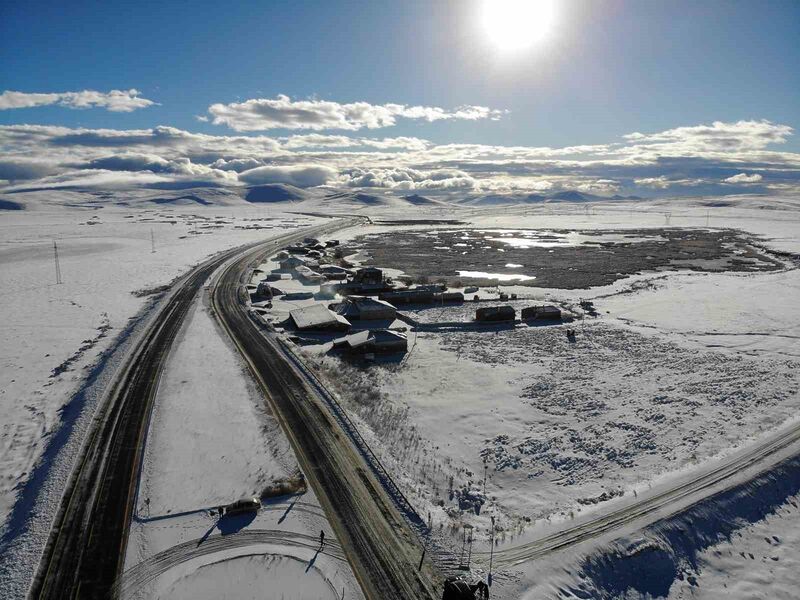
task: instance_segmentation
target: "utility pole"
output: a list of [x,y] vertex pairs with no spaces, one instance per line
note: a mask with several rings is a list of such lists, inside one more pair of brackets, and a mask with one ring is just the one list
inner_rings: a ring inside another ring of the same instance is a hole
[[483,487],[483,491],[484,497],[486,494],[486,484],[488,469],[487,458],[488,457],[484,456],[483,461],[484,470]]
[[462,539],[462,547],[459,562],[459,569],[463,569],[463,560],[465,551],[466,541],[466,526],[462,531],[463,536]]
[[151,235],[151,253],[155,253],[156,252],[155,247],[154,236],[154,232],[152,228],[151,229],[150,231]]
[[492,526],[491,527],[491,536],[490,559],[488,579],[488,586],[491,587],[492,583],[492,571],[493,557],[494,543],[495,521],[495,516],[492,514],[491,519]]
[[63,284],[58,253],[57,244],[55,240],[53,242],[54,257],[55,267],[56,280],[56,284]]
[[471,556],[473,544],[474,539],[472,530],[470,530],[469,541],[468,559],[467,562],[467,568],[468,570],[471,564]]

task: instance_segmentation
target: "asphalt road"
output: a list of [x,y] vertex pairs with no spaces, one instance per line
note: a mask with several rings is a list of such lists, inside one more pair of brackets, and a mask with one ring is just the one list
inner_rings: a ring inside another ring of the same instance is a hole
[[307,479],[323,507],[366,597],[375,600],[441,598],[442,579],[428,560],[421,562],[422,548],[416,535],[347,433],[300,369],[288,359],[274,335],[259,328],[249,316],[240,294],[251,268],[265,252],[256,249],[226,266],[214,287],[212,298],[217,316],[246,361],[288,437]]
[[[240,247],[221,253],[196,267],[176,283],[156,316],[148,326],[116,377],[94,419],[65,492],[40,564],[29,593],[30,598],[55,599],[78,598],[84,599],[107,598],[114,593],[114,584],[121,573],[124,564],[128,533],[133,511],[138,470],[142,459],[144,436],[162,368],[171,346],[196,295],[215,270],[244,250]],[[352,224],[352,220],[338,220],[334,223],[308,228],[261,243],[245,247],[264,253],[313,235]]]

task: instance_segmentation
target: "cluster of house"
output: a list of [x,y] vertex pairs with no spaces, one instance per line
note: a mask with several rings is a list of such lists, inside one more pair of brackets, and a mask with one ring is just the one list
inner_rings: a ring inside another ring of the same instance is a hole
[[364,355],[406,352],[408,347],[407,337],[403,332],[387,328],[396,318],[396,308],[387,302],[367,296],[347,296],[341,302],[326,306],[318,304],[296,309],[289,313],[289,324],[292,329],[303,332],[325,333],[350,332],[353,327],[351,321],[368,321],[375,326],[334,340],[332,350]]
[[[451,292],[442,284],[407,286],[400,286],[385,276],[382,270],[374,267],[356,268],[340,259],[338,265],[326,261],[329,251],[340,244],[336,239],[324,242],[307,237],[303,242],[288,247],[277,254],[278,268],[273,270],[258,284],[253,299],[268,302],[278,295],[288,300],[343,297],[341,301],[327,305],[315,304],[290,311],[287,326],[296,331],[312,333],[349,334],[334,340],[333,350],[365,355],[407,351],[407,338],[403,331],[388,328],[397,317],[397,306],[405,305],[464,303],[464,295],[460,292]],[[477,308],[476,322],[516,321],[516,310],[510,305]],[[522,320],[562,320],[561,310],[555,306],[532,306],[521,310]],[[272,284],[294,278],[307,284],[321,286],[318,295],[308,291],[285,293]],[[365,322],[354,328],[353,321]],[[478,288],[467,288],[474,293]]]

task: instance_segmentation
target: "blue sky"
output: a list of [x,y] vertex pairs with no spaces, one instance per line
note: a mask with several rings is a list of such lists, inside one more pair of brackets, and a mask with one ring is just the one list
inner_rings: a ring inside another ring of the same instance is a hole
[[[481,26],[483,1],[442,1],[206,2],[136,3],[124,2],[6,2],[0,7],[0,92],[53,93],[134,89],[155,104],[128,112],[54,104],[0,110],[0,125],[40,125],[127,130],[167,126],[190,132],[217,135],[236,135],[230,122],[199,121],[211,105],[288,96],[293,101],[314,100],[382,106],[388,103],[453,111],[462,106],[481,107],[503,112],[498,118],[397,118],[391,126],[346,131],[325,127],[325,133],[379,137],[416,137],[438,144],[555,147],[617,143],[632,132],[653,133],[720,122],[761,121],[796,128],[800,122],[800,1],[757,1],[555,0],[554,22],[543,39],[519,52],[500,51]],[[239,135],[289,136],[298,129],[273,126],[260,130],[239,128]],[[800,138],[789,133],[775,149],[788,154],[800,150]]]

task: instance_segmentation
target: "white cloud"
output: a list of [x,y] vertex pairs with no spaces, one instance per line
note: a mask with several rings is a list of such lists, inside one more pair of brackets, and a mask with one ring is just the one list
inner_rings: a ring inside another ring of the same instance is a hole
[[[165,183],[173,181],[170,177],[155,174],[148,171],[140,172],[93,170],[84,170],[80,171],[72,171],[36,180],[35,188],[57,188],[74,186],[87,187],[118,188]],[[27,184],[23,189],[34,187],[34,184]]]
[[599,179],[597,180],[584,182],[577,185],[576,188],[579,191],[596,194],[606,194],[619,192],[620,186],[620,182],[608,179]]
[[653,134],[644,134],[637,132],[622,137],[636,146],[645,145],[655,145],[662,148],[673,146],[683,152],[704,150],[709,151],[757,150],[765,148],[767,145],[784,143],[794,130],[790,127],[765,120],[758,121],[753,120],[728,123],[717,121],[711,124],[676,128]]
[[547,191],[551,190],[554,186],[553,182],[546,180],[537,180],[539,181],[534,181],[530,183],[530,189],[540,192]]
[[394,150],[419,151],[431,147],[432,143],[426,140],[414,137],[400,137],[376,139],[372,138],[359,138],[342,135],[310,134],[304,134],[279,138],[282,148],[291,150],[313,148],[361,149],[372,148],[379,150]]
[[657,189],[666,189],[670,187],[671,183],[669,179],[662,175],[663,176],[654,177],[640,178],[634,179],[635,184],[641,186]]
[[227,126],[237,131],[260,131],[279,128],[321,130],[334,129],[347,130],[372,129],[394,126],[398,118],[430,121],[458,119],[463,120],[499,119],[505,112],[478,106],[463,106],[450,111],[438,107],[391,104],[374,105],[366,102],[342,103],[320,100],[293,100],[284,94],[272,99],[251,99],[243,102],[226,104],[218,103],[211,105],[208,110],[214,124]]
[[[763,140],[784,141],[791,130],[785,126],[756,121],[671,129],[662,133],[632,135],[632,140],[610,144],[559,148],[465,144],[438,144],[414,137],[377,138],[311,133],[273,138],[262,135],[207,135],[165,126],[132,130],[90,129],[35,125],[0,125],[0,180],[46,182],[51,185],[86,177],[88,181],[129,181],[134,186],[146,181],[173,182],[182,185],[195,181],[223,185],[255,185],[263,183],[289,183],[300,186],[334,185],[395,190],[435,190],[471,192],[523,193],[575,190],[611,195],[615,193],[664,195],[678,189],[679,193],[714,194],[730,192],[729,184],[755,183],[762,173],[767,188],[782,192],[800,189],[800,153],[773,151]],[[713,144],[707,127],[728,133],[739,131],[735,148]]]
[[345,173],[344,177],[346,185],[353,187],[371,187],[390,188],[406,190],[423,189],[431,190],[435,189],[446,190],[460,189],[465,190],[477,187],[477,183],[475,179],[466,173],[453,169],[444,169],[425,171],[401,167],[383,168],[370,168],[372,169],[354,168]]
[[130,112],[156,104],[151,100],[141,97],[139,91],[135,89],[128,90],[112,90],[108,92],[100,92],[92,90],[87,90],[75,92],[47,93],[30,93],[14,91],[6,91],[0,94],[0,110],[35,107],[55,104],[73,109],[82,109],[99,107],[114,112]]
[[729,183],[737,184],[748,183],[756,183],[761,182],[763,178],[761,174],[752,174],[740,173],[733,176],[727,178],[722,181]]
[[60,170],[57,165],[43,160],[33,160],[22,157],[12,157],[8,158],[0,158],[0,179],[8,181],[28,180],[37,179],[56,173]]
[[242,182],[252,185],[258,185],[272,183],[281,183],[288,184],[303,188],[324,185],[337,177],[337,171],[330,167],[322,165],[293,165],[289,166],[261,166],[240,173],[238,179]]

